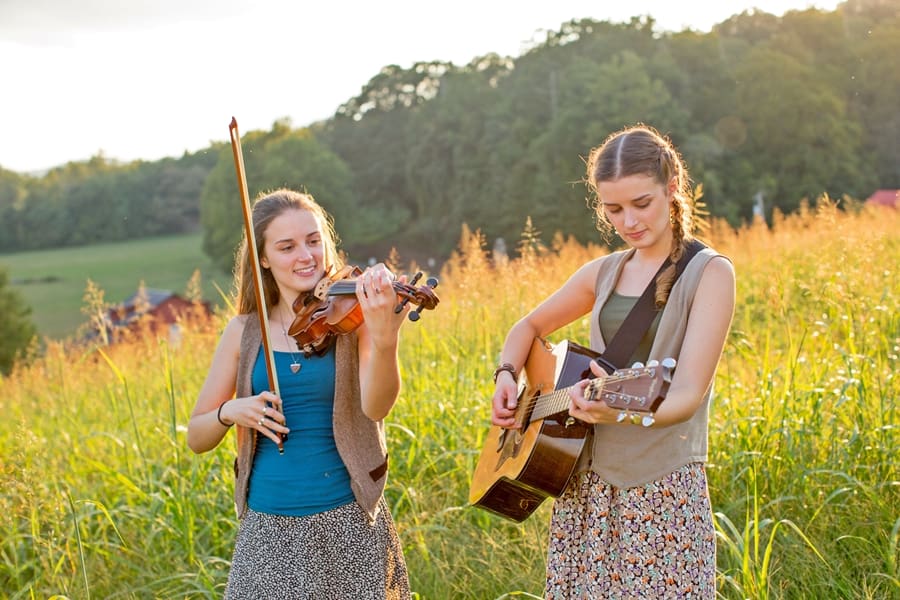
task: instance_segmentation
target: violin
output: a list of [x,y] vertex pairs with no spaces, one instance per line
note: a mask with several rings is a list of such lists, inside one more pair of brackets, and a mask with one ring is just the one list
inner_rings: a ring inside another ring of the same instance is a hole
[[[322,353],[328,348],[335,336],[354,332],[364,321],[362,310],[356,297],[356,279],[363,272],[357,267],[348,265],[329,276],[323,277],[312,291],[298,296],[292,307],[296,315],[287,333],[294,338],[304,353]],[[440,301],[433,289],[439,284],[437,278],[429,277],[424,286],[415,287],[423,274],[418,271],[409,283],[392,281],[393,290],[402,299],[393,311],[398,315],[409,302],[416,306],[408,315],[411,321],[418,321],[422,310],[433,310]]]

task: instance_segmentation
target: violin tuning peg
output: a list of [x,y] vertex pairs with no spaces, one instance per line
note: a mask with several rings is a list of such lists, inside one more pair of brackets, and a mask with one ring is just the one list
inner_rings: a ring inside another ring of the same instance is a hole
[[438,285],[438,279],[434,277],[429,277],[426,282],[426,283],[429,287],[433,289],[437,287]]
[[409,316],[410,321],[416,322],[420,319],[420,315],[418,309],[414,309],[410,311]]

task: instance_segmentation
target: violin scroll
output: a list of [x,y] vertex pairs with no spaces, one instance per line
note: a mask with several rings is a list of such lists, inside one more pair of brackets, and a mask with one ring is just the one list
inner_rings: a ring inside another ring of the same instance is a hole
[[408,284],[394,283],[394,289],[403,299],[394,310],[398,315],[411,300],[417,307],[409,312],[409,319],[414,322],[419,320],[421,311],[425,309],[433,310],[437,306],[439,299],[433,290],[438,286],[438,280],[434,277],[429,277],[426,281],[426,285],[416,288],[415,285],[421,278],[423,274],[421,271],[415,274],[413,278]]

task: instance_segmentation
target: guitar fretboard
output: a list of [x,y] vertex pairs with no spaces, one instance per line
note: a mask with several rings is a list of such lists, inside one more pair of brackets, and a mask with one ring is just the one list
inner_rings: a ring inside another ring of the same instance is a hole
[[[633,371],[618,372],[602,380],[596,379],[592,380],[585,391],[587,395],[593,391],[594,399],[601,398],[608,404],[621,408],[641,410],[648,401],[647,395],[629,394],[614,390],[614,384],[625,381],[639,379],[653,372]],[[552,415],[567,411],[570,401],[569,391],[574,385],[532,398],[531,403],[534,407],[529,419],[529,423],[547,418]],[[604,391],[608,388],[612,388],[608,391]]]
[[544,395],[542,395],[534,399],[535,406],[530,419],[532,421],[537,421],[567,410],[569,405],[570,398],[568,393],[570,388],[563,388]]

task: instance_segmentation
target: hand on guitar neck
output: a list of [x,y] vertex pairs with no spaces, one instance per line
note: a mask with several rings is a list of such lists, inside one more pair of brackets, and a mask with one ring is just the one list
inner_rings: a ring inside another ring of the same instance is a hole
[[[653,360],[646,365],[636,362],[631,368],[615,370],[611,373],[593,359],[590,363],[590,368],[594,378],[581,380],[567,389],[571,400],[569,415],[581,421],[593,424],[629,422],[649,427],[654,423],[654,413],[665,397],[675,365],[675,359],[667,358],[660,362]],[[637,382],[636,387],[628,382]],[[601,399],[604,404],[597,404]]]

